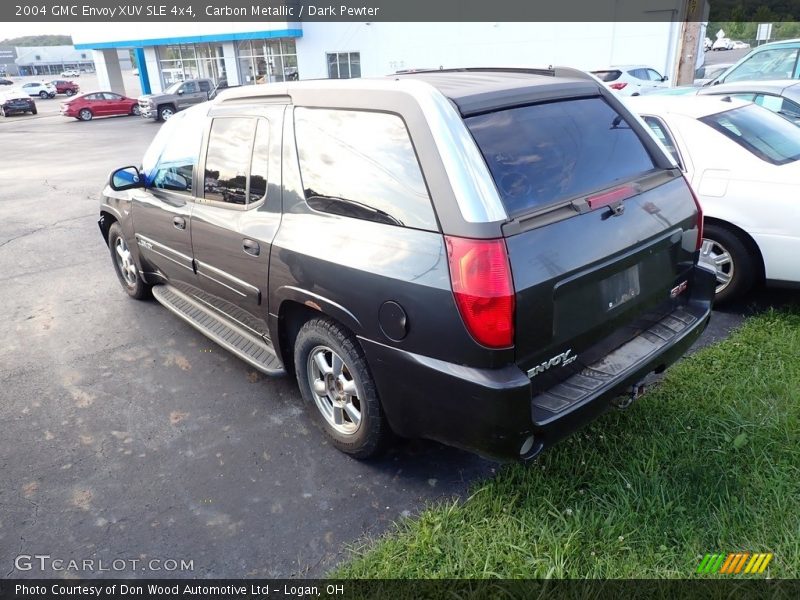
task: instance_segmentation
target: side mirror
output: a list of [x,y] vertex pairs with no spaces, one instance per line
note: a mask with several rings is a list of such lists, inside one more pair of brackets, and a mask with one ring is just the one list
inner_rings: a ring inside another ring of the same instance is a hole
[[130,189],[144,187],[141,175],[136,167],[132,166],[121,168],[112,172],[109,178],[109,186],[115,191],[124,191]]
[[668,77],[667,76],[663,76],[661,80],[663,82],[664,82],[668,81]]
[[182,88],[180,88],[177,92],[178,95],[183,95],[184,93],[184,89]]

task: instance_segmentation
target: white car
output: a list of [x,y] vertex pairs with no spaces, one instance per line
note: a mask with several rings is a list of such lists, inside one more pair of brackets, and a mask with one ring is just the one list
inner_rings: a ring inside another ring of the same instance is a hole
[[717,273],[717,301],[722,302],[745,293],[759,279],[775,285],[796,285],[800,280],[800,210],[800,128],[788,120],[761,106],[729,97],[699,96],[652,96],[626,100],[630,108],[637,112],[677,162],[697,195],[705,217],[701,259],[715,266]]
[[20,88],[30,96],[38,96],[43,99],[48,98],[54,98],[58,92],[56,88],[52,83],[38,82],[30,82],[22,85]]
[[72,77],[80,77],[80,71],[76,69],[67,69],[62,72],[61,72],[60,76],[65,78]]
[[747,49],[751,47],[750,44],[745,42],[736,40],[737,41],[732,41],[731,45],[731,49]]
[[591,74],[597,77],[608,87],[623,96],[636,96],[660,88],[668,87],[668,78],[662,75],[656,70],[645,65],[619,65],[591,71]]
[[726,37],[722,37],[713,42],[712,49],[714,51],[725,50],[729,50],[733,49],[733,41]]

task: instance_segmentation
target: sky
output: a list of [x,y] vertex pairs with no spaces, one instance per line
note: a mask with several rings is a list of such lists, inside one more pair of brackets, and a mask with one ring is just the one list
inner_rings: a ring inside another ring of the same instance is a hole
[[17,22],[13,23],[0,23],[0,40],[31,35],[39,35],[56,34],[71,35],[78,32],[90,31],[94,28],[102,27],[103,23],[76,23],[54,22]]

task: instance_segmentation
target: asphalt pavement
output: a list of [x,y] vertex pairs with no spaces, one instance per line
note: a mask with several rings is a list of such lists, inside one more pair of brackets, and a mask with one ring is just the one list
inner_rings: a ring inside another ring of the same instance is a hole
[[[403,441],[382,460],[364,463],[353,460],[332,449],[306,413],[292,378],[267,379],[205,338],[154,302],[135,302],[122,293],[97,226],[99,191],[112,168],[137,163],[159,125],[133,117],[100,118],[87,123],[43,114],[38,118],[12,117],[0,120],[0,307],[0,382],[0,473],[0,577],[272,577],[321,576],[346,555],[346,545],[383,532],[392,522],[419,511],[427,501],[465,494],[471,481],[493,475],[497,465],[463,452],[425,441]],[[719,340],[749,312],[786,297],[762,291],[736,307],[716,313],[704,341]],[[89,570],[25,569],[27,561],[15,561],[19,555],[94,562]],[[99,571],[100,562],[124,568]]]

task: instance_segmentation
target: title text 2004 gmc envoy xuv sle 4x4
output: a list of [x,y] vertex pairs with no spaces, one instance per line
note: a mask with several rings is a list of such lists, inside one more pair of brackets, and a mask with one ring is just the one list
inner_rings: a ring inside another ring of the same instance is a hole
[[249,364],[267,374],[295,373],[303,398],[337,448],[362,459],[378,452],[392,435],[430,438],[500,459],[529,458],[593,418],[652,371],[660,371],[681,356],[707,324],[715,285],[714,271],[697,264],[702,222],[698,205],[681,173],[640,121],[597,81],[572,69],[535,70],[486,69],[422,72],[379,79],[295,82],[238,88],[173,116],[158,132],[140,166],[114,171],[104,192],[100,223],[120,282],[132,298],[153,294],[160,303]]

